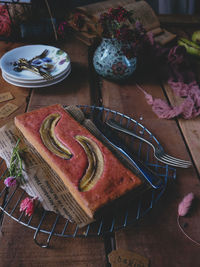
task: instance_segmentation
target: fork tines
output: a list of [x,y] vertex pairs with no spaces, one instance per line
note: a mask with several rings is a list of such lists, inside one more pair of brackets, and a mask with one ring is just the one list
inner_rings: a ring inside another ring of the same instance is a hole
[[53,80],[53,76],[47,73],[40,70],[39,69],[39,73],[44,79],[49,80]]
[[168,164],[172,166],[184,168],[187,168],[191,166],[193,164],[189,161],[184,160],[177,158],[173,157],[167,154],[163,154],[162,157],[161,156],[159,160],[166,164]]

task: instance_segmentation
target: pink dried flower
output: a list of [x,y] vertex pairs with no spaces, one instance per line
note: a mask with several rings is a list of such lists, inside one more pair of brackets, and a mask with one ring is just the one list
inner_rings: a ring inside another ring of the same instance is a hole
[[180,220],[180,216],[185,216],[188,212],[194,198],[194,194],[193,193],[189,193],[189,194],[185,196],[181,202],[178,207],[178,211],[177,220],[178,226],[184,235],[190,240],[197,245],[200,246],[200,243],[199,242],[195,240],[187,234],[182,226],[181,227]]
[[34,210],[34,202],[35,198],[31,198],[27,197],[23,200],[22,201],[20,205],[20,212],[25,211],[25,215],[31,216],[33,214]]
[[129,23],[133,24],[135,22],[132,16],[132,11],[128,11],[121,6],[120,6],[116,8],[112,8],[108,9],[108,12],[103,13],[100,15],[99,24],[101,25],[102,29],[102,34],[104,37],[111,38],[116,38],[122,40],[124,37],[126,41],[129,41],[123,33],[124,32],[124,28],[126,28],[130,30],[132,36],[136,35],[135,34],[135,32],[133,29],[129,29],[130,27]]
[[10,18],[8,12],[6,8],[6,5],[0,5],[0,36],[4,36],[9,37],[11,34],[11,23]]
[[188,212],[191,206],[192,202],[194,198],[194,194],[193,193],[189,193],[189,194],[185,196],[181,202],[178,207],[178,215],[181,216],[185,216]]
[[171,65],[182,64],[186,64],[185,59],[186,51],[185,47],[181,46],[175,46],[171,48],[168,55],[168,63],[173,64]]
[[147,36],[151,45],[154,45],[154,41],[153,34],[152,32],[147,32]]
[[9,176],[11,177],[7,177],[4,181],[4,184],[8,187],[15,186],[17,182],[15,177],[13,176]]
[[69,26],[69,24],[65,21],[64,21],[60,23],[58,29],[57,33],[59,33],[57,34],[63,38],[65,36],[65,32],[66,32]]

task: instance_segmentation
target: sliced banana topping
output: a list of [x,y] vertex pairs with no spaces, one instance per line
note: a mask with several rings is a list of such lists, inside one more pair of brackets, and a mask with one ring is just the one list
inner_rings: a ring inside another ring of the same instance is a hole
[[77,135],[75,138],[78,141],[85,151],[87,155],[88,161],[88,166],[85,173],[81,179],[79,185],[79,190],[83,192],[88,191],[97,183],[102,174],[104,165],[103,156],[97,144],[92,140],[84,136]]
[[57,113],[53,113],[46,117],[42,124],[40,128],[40,132],[41,138],[44,144],[51,152],[60,157],[64,159],[70,159],[72,156],[72,154],[68,148],[63,144],[59,141],[55,134],[55,127],[57,123],[61,117],[61,115]]

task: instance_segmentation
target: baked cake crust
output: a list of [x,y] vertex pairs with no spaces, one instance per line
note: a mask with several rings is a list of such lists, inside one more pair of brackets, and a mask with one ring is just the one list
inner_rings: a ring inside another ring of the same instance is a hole
[[[99,210],[103,206],[142,184],[142,181],[119,161],[113,153],[99,140],[69,114],[61,105],[58,104],[46,107],[39,109],[20,115],[15,118],[15,123],[17,127],[22,133],[28,141],[39,153],[44,159],[59,176],[68,188],[73,196],[86,213],[92,218],[95,212]],[[82,136],[96,144],[102,155],[100,165],[101,167],[100,176],[97,181],[88,191],[80,191],[80,181],[85,174],[87,170],[89,162],[88,156],[85,149],[77,140],[76,136]],[[45,146],[40,133],[41,126],[46,118],[50,115],[55,113],[60,115],[60,118],[55,127],[55,134],[57,138],[62,144],[68,148],[72,155],[69,159],[65,159],[58,156],[51,151]]]

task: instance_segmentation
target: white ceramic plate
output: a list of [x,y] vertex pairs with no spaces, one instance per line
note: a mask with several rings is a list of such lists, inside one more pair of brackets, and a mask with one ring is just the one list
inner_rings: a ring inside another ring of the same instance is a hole
[[39,66],[41,64],[51,64],[53,67],[52,71],[50,72],[52,76],[56,76],[62,73],[68,69],[70,64],[70,59],[67,53],[60,49],[52,46],[42,45],[29,45],[25,46],[22,46],[14,49],[8,52],[3,55],[0,61],[0,66],[3,72],[10,76],[18,80],[43,80],[43,78],[38,78],[39,76],[29,71],[24,70],[24,71],[19,72],[15,72],[13,64],[21,58],[25,58],[29,60],[38,55],[40,55],[46,48],[49,51],[46,57],[38,62]]
[[19,87],[32,88],[37,88],[50,86],[58,83],[62,81],[68,77],[71,71],[71,67],[70,70],[66,73],[60,77],[51,81],[45,81],[38,84],[32,83],[28,83],[16,82],[12,80],[10,80],[8,76],[7,77],[6,73],[2,73],[2,77],[3,77],[5,81],[11,84]]
[[[26,84],[24,85],[29,84],[30,86],[30,84],[34,85],[35,83],[35,85],[45,83],[48,81],[43,78],[42,80],[19,80],[8,75],[7,73],[3,72],[2,71],[2,76],[5,76],[8,80],[13,82],[15,83]],[[71,66],[69,66],[69,68],[67,70],[60,74],[54,77],[54,80],[59,80],[57,79],[61,78],[70,71],[71,71]]]
[[[24,79],[26,80],[14,77],[3,71],[1,72],[5,75],[6,73],[7,78],[8,78],[13,81],[15,82],[26,83],[41,83],[41,82],[46,80],[43,77],[39,78],[41,77],[37,75],[38,79],[31,80],[30,78],[30,80]],[[53,78],[56,79],[62,76],[70,70],[71,70],[71,64],[69,64],[66,70],[65,70],[57,75],[54,75]],[[26,72],[28,71],[24,70],[22,71],[26,71]]]

